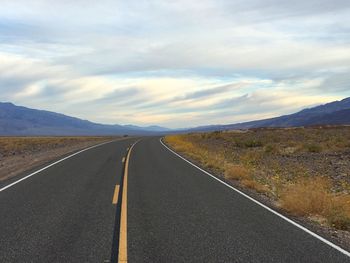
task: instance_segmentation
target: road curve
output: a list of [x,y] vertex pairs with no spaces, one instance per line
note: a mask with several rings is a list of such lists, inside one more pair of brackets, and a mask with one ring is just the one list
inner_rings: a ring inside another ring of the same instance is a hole
[[[127,149],[137,140],[132,138],[103,145],[80,153],[55,165],[0,192],[0,262],[117,262],[119,248],[119,221],[122,207],[128,207],[122,212],[127,220],[126,226],[125,245],[128,262],[309,262],[350,262],[347,256],[253,202],[189,164],[168,150],[160,143],[159,138],[145,137],[135,145],[129,155],[127,172],[124,178],[122,158],[126,157]],[[117,184],[121,184],[119,199],[114,195]],[[122,180],[127,182],[127,188],[123,189]]]
[[261,262],[328,262],[350,262],[348,257],[241,195],[192,166],[169,151],[159,142],[159,138],[147,138],[138,143],[134,148],[131,157],[129,169],[128,198],[128,262]]

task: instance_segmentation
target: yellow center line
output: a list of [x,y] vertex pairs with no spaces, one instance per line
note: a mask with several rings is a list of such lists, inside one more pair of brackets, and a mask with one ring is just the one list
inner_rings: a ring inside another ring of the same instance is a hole
[[117,204],[118,202],[119,192],[120,186],[118,185],[116,185],[113,198],[112,204]]
[[128,152],[126,159],[123,183],[122,201],[121,208],[120,232],[119,237],[119,244],[118,263],[123,263],[121,262],[127,263],[128,259],[127,258],[127,195],[128,169],[131,152],[133,148],[139,140],[133,144]]

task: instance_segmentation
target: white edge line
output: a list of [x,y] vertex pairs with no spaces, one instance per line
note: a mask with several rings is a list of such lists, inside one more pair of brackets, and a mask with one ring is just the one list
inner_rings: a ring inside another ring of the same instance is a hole
[[74,156],[86,151],[103,145],[106,144],[114,142],[119,140],[112,140],[114,141],[110,141],[98,144],[84,149],[74,153],[61,159],[50,164],[20,179],[0,189],[0,193],[1,192],[15,185],[24,180],[49,168],[57,164]]
[[246,194],[232,186],[221,180],[203,169],[194,164],[182,156],[171,149],[166,145],[163,142],[161,137],[160,141],[163,146],[171,152],[180,158],[201,171],[208,175],[214,179],[228,187],[247,198],[262,207],[281,218],[302,230],[316,238],[335,249],[347,256],[350,257],[350,252],[349,252],[342,248],[336,245],[330,241],[322,237],[303,226],[299,224],[285,216],[272,209]]

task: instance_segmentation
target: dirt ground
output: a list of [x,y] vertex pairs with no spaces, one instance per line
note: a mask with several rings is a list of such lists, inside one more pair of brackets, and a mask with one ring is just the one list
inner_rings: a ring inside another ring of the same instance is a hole
[[55,159],[78,150],[83,149],[96,144],[111,140],[117,138],[107,137],[0,137],[0,181],[3,181],[14,176]]

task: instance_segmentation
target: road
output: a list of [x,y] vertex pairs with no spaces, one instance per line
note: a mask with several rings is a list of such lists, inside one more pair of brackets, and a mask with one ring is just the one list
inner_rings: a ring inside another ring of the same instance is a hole
[[0,262],[117,262],[123,252],[129,262],[304,262],[350,262],[348,256],[294,225],[211,177],[177,156],[162,145],[157,137],[145,137],[136,143],[126,159],[127,166],[124,174],[123,161],[127,155],[127,150],[137,139],[132,138],[105,144],[83,152],[50,167],[0,192]]
[[116,214],[116,206],[112,204],[112,198],[114,193],[115,185],[120,181],[122,172],[122,159],[125,155],[127,149],[134,139],[132,139],[103,145],[84,152],[47,169],[5,190],[0,193],[0,209],[1,213],[0,228],[0,262],[103,262],[110,259],[111,255]]

